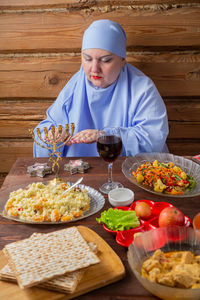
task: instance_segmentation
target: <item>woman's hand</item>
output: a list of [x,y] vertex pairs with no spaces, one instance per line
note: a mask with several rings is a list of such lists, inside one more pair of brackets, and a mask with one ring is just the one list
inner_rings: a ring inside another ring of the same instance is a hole
[[94,129],[87,129],[79,132],[71,138],[69,143],[73,144],[76,143],[84,143],[88,144],[96,142],[98,137],[98,130]]
[[44,139],[48,142],[52,143],[54,141],[57,143],[64,142],[67,138],[70,135],[68,134],[66,138],[66,131],[63,127],[61,132],[60,130],[59,132],[59,129],[57,128],[55,128],[55,133],[51,132],[53,131],[51,130],[48,131],[48,136],[46,139],[46,135]]

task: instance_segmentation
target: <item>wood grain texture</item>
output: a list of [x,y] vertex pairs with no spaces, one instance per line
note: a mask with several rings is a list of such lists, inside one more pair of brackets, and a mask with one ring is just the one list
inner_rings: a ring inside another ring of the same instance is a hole
[[[8,121],[12,120],[16,122],[20,120],[26,121],[40,121],[46,118],[46,111],[55,100],[45,100],[41,99],[35,100],[30,99],[24,100],[18,99],[8,100],[2,99],[0,102],[0,121],[7,120]],[[188,98],[184,98],[163,98],[167,109],[168,115],[168,120],[172,122],[178,121],[187,122],[200,122],[200,98],[194,99]]]
[[[9,171],[12,166],[17,159],[18,158],[29,157],[33,157],[33,140],[23,139],[19,140],[13,139],[14,140],[8,139],[0,140],[0,149],[1,165],[1,169],[0,175],[4,178]],[[186,138],[177,139],[171,138],[167,138],[167,144],[170,152],[177,155],[195,155],[200,153],[200,138],[194,139],[190,138],[186,139]],[[185,131],[182,129],[183,133]]]
[[168,139],[167,143],[169,150],[169,152],[174,154],[177,155],[182,155],[180,156],[189,155],[193,156],[199,154],[200,154],[200,139],[195,139],[197,140],[191,139],[180,139],[182,140],[176,139]]
[[33,157],[33,142],[30,138],[30,140],[24,139],[13,139],[15,140],[6,139],[2,140],[1,138],[0,143],[0,153],[1,161],[0,173],[4,179],[7,172],[8,173],[10,169],[16,160],[20,157]]
[[100,8],[95,6],[78,10],[54,11],[37,11],[13,13],[2,13],[0,20],[0,35],[1,39],[0,52],[4,53],[9,52],[33,52],[64,51],[71,52],[80,50],[83,32],[89,25],[93,21],[99,19],[110,19],[119,23],[123,26],[127,34],[127,45],[128,49],[132,47],[183,47],[194,46],[199,48],[199,34],[198,29],[200,25],[199,10],[199,6],[179,7],[172,7],[168,10],[139,9],[135,9],[130,5],[122,7],[116,5],[111,7],[107,5]]
[[41,101],[43,100],[34,100],[30,99],[26,101],[12,99],[14,100],[4,100],[0,101],[0,120],[16,120],[14,121],[21,120],[31,120],[40,121],[46,117],[46,111],[50,106],[53,102],[53,100]]
[[[0,136],[3,138],[15,138],[16,136],[19,138],[31,138],[30,134],[29,133],[29,129],[34,128],[39,123],[35,121],[13,121],[6,121],[2,120],[4,121],[0,121]],[[169,134],[169,138],[186,138],[188,139],[192,137],[192,138],[196,139],[200,138],[200,122],[177,122],[179,121],[173,122],[169,121],[169,126],[170,130]]]
[[[67,54],[60,54],[58,56],[54,54],[52,56],[48,55],[29,56],[11,57],[0,57],[0,98],[45,98],[56,98],[60,91],[75,72],[79,70],[81,61],[79,55],[75,56]],[[142,71],[154,81],[162,97],[191,96],[199,96],[200,74],[200,54],[196,52],[183,52],[159,53],[152,53],[145,52],[141,54],[140,52],[128,52],[127,57],[127,61]]]
[[58,57],[54,55],[54,57],[24,57],[24,56],[17,58],[2,58],[0,66],[0,97],[13,98],[13,97],[34,98],[45,98],[49,97],[53,98],[57,97],[57,95],[71,77],[80,67],[80,57],[73,57],[69,55],[63,57],[62,55]]
[[174,122],[200,122],[200,99],[189,99],[191,98],[185,99],[169,99],[164,98],[164,100],[167,110],[168,115],[168,119],[171,123]]
[[[28,133],[28,128],[35,126],[41,119],[45,118],[45,112],[69,79],[80,68],[80,51],[82,34],[84,30],[93,20],[105,18],[109,18],[120,23],[126,30],[128,39],[127,43],[128,47],[127,61],[139,68],[154,81],[164,99],[167,108],[170,126],[170,134],[167,142],[170,152],[179,155],[194,155],[200,153],[200,38],[199,34],[200,22],[200,5],[198,0],[94,0],[83,1],[75,0],[37,0],[33,1],[15,0],[0,0],[0,158],[0,186],[14,163],[16,168],[11,170],[11,174],[6,179],[6,184],[15,184],[21,180],[29,182],[33,180],[26,172],[26,167],[32,164],[32,147],[33,143]],[[139,285],[135,277],[131,272],[126,260],[127,251],[116,243],[114,237],[106,232],[95,220],[97,214],[82,221],[81,224],[88,226],[100,234],[121,257],[126,267],[127,277],[120,282],[79,297],[84,300],[139,299],[156,299]],[[34,232],[48,232],[56,229],[49,226],[29,226],[4,219],[0,217],[0,249],[7,243],[27,237]],[[98,189],[105,180],[108,168],[103,160],[86,159],[92,166],[84,176],[84,183]],[[150,199],[159,201],[160,197],[145,192],[129,183],[121,172],[121,165],[124,158],[119,158],[114,164],[113,177],[125,186],[134,190],[136,199]],[[173,203],[192,219],[199,206],[199,199],[182,200],[173,198]],[[43,300],[55,299],[51,291],[45,299],[42,290],[38,290],[37,297]],[[77,176],[65,172],[61,175],[73,182]],[[66,299],[64,295],[57,294],[57,299]],[[11,297],[20,296],[14,289]],[[33,297],[32,292],[25,291],[29,298]],[[110,208],[106,197],[105,209]],[[69,158],[63,159],[66,163]],[[22,159],[19,164],[18,157]]]
[[[181,6],[185,3],[186,4],[188,4],[188,0],[171,0],[167,1],[159,0],[134,0],[134,4],[132,0],[98,0],[94,2],[93,0],[84,1],[68,0],[36,0],[32,1],[16,0],[10,0],[9,2],[6,0],[1,0],[0,5],[0,9],[4,10],[23,9],[27,9],[48,8],[73,7],[77,5],[83,7],[84,5],[87,6],[97,5],[131,5],[135,7],[139,5],[150,5],[153,7],[157,7],[163,10],[166,9],[170,9],[170,6],[174,5],[178,6],[177,5]],[[193,5],[197,4],[197,0],[190,0],[190,5],[195,4]]]
[[[29,133],[28,129],[33,128],[44,118],[46,110],[53,101],[49,100],[42,102],[42,100],[30,100],[32,99],[24,101],[20,100],[10,101],[5,100],[0,103],[0,146],[1,168],[1,173],[7,173],[17,158],[18,157],[28,156],[32,157],[33,153],[33,142]],[[170,152],[179,155],[194,155],[200,152],[200,103],[199,99],[182,99],[174,98],[176,99],[166,98],[165,101],[167,109],[170,129],[169,137],[168,137],[167,142]],[[10,109],[12,106],[12,112]]]
[[[157,298],[152,295],[139,284],[136,278],[131,271],[127,261],[127,249],[117,244],[114,236],[105,231],[102,226],[96,222],[96,218],[100,216],[100,211],[94,215],[76,222],[74,225],[79,225],[86,226],[94,231],[98,234],[108,243],[121,259],[126,269],[126,276],[121,280],[106,287],[101,288],[79,297],[80,300],[130,300],[156,300]],[[121,170],[121,166],[124,158],[120,157],[115,161],[113,169],[113,178],[117,181],[121,182],[124,186],[133,190],[135,194],[135,200],[144,199],[149,199],[155,201],[166,201],[171,203],[179,209],[192,220],[194,216],[199,209],[199,197],[185,198],[171,198],[167,196],[161,199],[160,195],[151,194],[134,185],[126,179]],[[0,217],[0,250],[8,243],[23,239],[29,237],[33,232],[44,233],[50,232],[64,228],[70,227],[72,223],[56,226],[58,225],[29,225],[17,222]],[[82,158],[85,160],[92,166],[87,173],[84,173],[84,184],[98,190],[100,185],[104,183],[107,177],[107,165],[101,158]],[[35,159],[29,158],[18,159],[10,172],[9,176],[5,179],[4,187],[9,186],[14,183],[31,182],[33,179],[26,174],[26,169],[27,165],[31,165],[36,161],[41,162],[45,162],[46,158],[39,158]],[[80,176],[80,174],[72,175],[63,170],[63,165],[68,162],[70,158],[64,158],[62,162],[60,177],[70,181],[71,182],[75,182]],[[102,210],[107,210],[110,206],[107,195],[105,197],[105,204]],[[33,296],[27,291],[30,300]],[[48,300],[52,298],[48,297],[41,299],[43,300]],[[41,293],[38,293],[38,299],[40,299]],[[44,179],[36,177],[39,181]],[[65,296],[60,299],[64,300]],[[48,179],[52,178],[50,175]]]

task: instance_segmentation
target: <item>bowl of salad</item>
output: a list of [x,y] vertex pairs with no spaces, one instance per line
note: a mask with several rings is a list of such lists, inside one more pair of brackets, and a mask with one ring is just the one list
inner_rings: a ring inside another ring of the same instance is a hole
[[200,195],[200,165],[190,160],[183,157],[174,155],[169,153],[142,153],[133,157],[129,157],[123,162],[122,167],[122,171],[128,180],[145,190],[155,194],[160,195],[171,197],[192,197]]

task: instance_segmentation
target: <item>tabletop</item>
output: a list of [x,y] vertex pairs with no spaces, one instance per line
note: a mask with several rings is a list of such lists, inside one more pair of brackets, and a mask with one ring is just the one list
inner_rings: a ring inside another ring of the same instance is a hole
[[[96,218],[100,216],[101,211],[108,209],[111,206],[108,201],[107,195],[105,195],[105,204],[102,210],[93,215],[86,218],[69,223],[54,225],[25,224],[0,217],[0,251],[8,243],[27,238],[34,232],[46,233],[76,225],[81,225],[86,226],[94,231],[108,243],[121,259],[125,267],[126,272],[126,276],[118,282],[109,285],[95,290],[73,299],[88,300],[92,299],[111,300],[122,300],[135,299],[146,300],[157,299],[141,286],[141,285],[131,271],[127,259],[127,248],[123,247],[116,243],[115,237],[104,230],[102,225],[97,223]],[[122,183],[126,187],[134,191],[135,195],[135,200],[143,199],[147,199],[155,201],[166,201],[173,204],[192,220],[195,215],[199,210],[199,197],[183,198],[161,196],[150,193],[144,190],[128,181],[122,172],[121,167],[125,157],[120,157],[113,163],[113,179]],[[63,158],[60,164],[60,168],[59,177],[71,182],[75,182],[79,178],[83,176],[82,184],[86,185],[98,190],[100,185],[107,181],[107,165],[101,158],[95,157],[86,157],[82,160],[89,162],[90,168],[83,174],[75,174],[71,175],[68,171],[64,170],[64,164],[68,163],[71,158]],[[19,158],[12,167],[2,186],[2,189],[6,188],[12,185],[17,185],[39,181],[49,180],[54,178],[53,174],[45,176],[44,178],[36,177],[31,177],[27,172],[27,167],[34,164],[36,162],[47,162],[48,158]],[[66,299],[63,295],[56,299]]]

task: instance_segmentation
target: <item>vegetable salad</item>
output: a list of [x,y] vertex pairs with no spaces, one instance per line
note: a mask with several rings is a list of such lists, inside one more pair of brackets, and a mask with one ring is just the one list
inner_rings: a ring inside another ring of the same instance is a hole
[[178,195],[183,194],[186,190],[191,189],[195,186],[196,182],[193,177],[187,174],[179,167],[175,165],[171,162],[163,163],[156,160],[152,162],[146,162],[137,168],[136,172],[132,171],[132,173],[136,179],[137,182],[150,187],[153,190],[160,193],[165,193],[174,195]]

